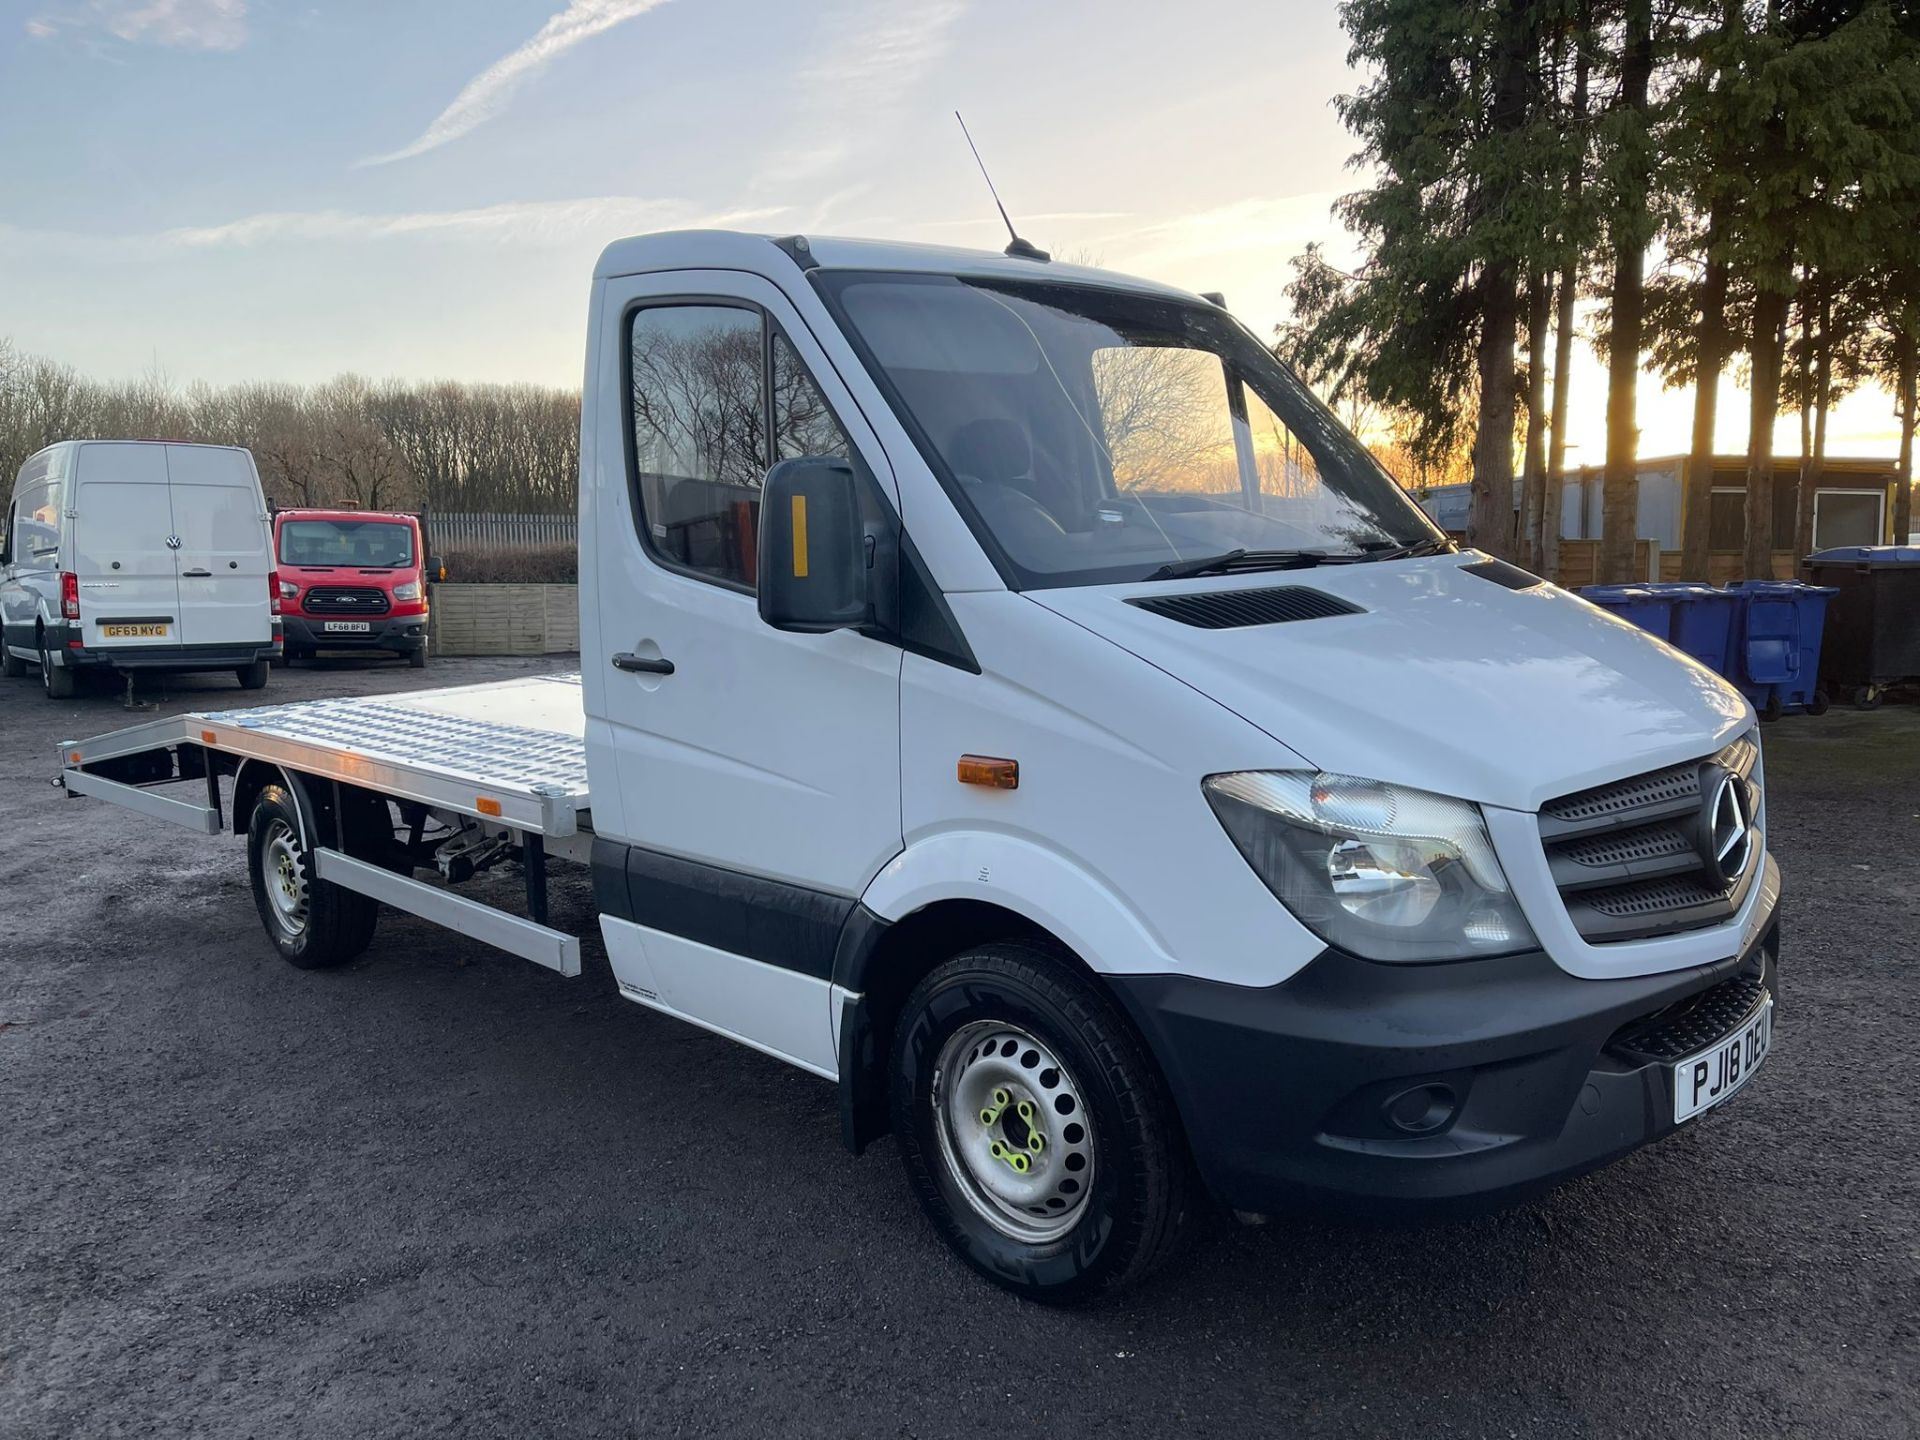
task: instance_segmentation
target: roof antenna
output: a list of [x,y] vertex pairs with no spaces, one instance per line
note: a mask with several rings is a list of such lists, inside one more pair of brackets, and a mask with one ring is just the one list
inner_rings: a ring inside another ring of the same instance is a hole
[[1011,238],[1003,253],[1010,257],[1046,262],[1050,260],[1050,255],[1019,236],[1001,200],[960,112],[956,109],[954,113],[959,124]]

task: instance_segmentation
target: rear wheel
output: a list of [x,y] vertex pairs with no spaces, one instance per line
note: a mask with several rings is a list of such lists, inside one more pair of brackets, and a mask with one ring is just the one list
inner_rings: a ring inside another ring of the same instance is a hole
[[248,826],[248,856],[250,879],[257,910],[274,946],[290,964],[305,970],[345,964],[366,949],[377,923],[378,905],[373,899],[318,878],[291,793],[280,784],[267,784],[255,799]]
[[269,668],[268,661],[262,659],[238,668],[235,673],[241,688],[248,690],[261,690],[268,684]]
[[76,690],[75,676],[72,670],[54,665],[44,634],[40,637],[38,651],[43,688],[48,698],[57,700],[71,698]]
[[1113,1002],[1056,950],[1029,943],[999,943],[973,950],[935,969],[908,997],[897,1028],[891,1079],[893,1123],[910,1181],[941,1236],[968,1264],[996,1283],[1027,1298],[1063,1304],[1129,1286],[1161,1263],[1174,1250],[1187,1209],[1191,1169],[1171,1099],[1149,1054]]

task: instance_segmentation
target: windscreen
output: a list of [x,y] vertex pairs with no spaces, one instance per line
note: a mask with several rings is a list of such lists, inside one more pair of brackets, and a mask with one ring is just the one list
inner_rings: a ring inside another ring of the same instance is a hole
[[819,272],[819,281],[929,460],[1012,582],[1026,587],[1144,580],[1165,566],[1239,550],[1356,557],[1437,542],[1440,535],[1371,456],[1283,365],[1227,316],[1208,307],[1107,288],[918,275]]
[[413,565],[412,527],[393,521],[330,519],[304,519],[285,522],[280,529],[279,558],[282,565],[325,567],[398,568]]

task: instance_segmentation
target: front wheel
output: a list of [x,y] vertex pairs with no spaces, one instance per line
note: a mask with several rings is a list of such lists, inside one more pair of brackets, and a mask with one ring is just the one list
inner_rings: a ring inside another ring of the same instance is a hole
[[248,865],[255,904],[270,939],[285,960],[301,969],[315,969],[342,965],[359,955],[371,941],[377,921],[377,901],[318,878],[291,792],[277,783],[263,787],[253,807],[248,826]]
[[0,628],[0,676],[7,678],[20,678],[26,673],[27,662],[13,655],[7,647],[4,628]]
[[1015,1294],[1050,1303],[1069,1303],[1126,1287],[1148,1274],[1174,1250],[1188,1206],[1190,1164],[1171,1099],[1150,1055],[1113,1002],[1054,949],[1030,943],[998,943],[977,948],[933,970],[908,997],[897,1027],[891,1079],[892,1118],[910,1181],[941,1237],[973,1268]]
[[407,652],[407,662],[409,667],[415,669],[422,669],[426,667],[427,661],[427,653],[424,645]]

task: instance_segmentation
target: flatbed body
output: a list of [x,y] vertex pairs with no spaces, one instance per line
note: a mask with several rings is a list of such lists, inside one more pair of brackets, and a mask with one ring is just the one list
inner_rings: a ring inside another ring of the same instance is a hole
[[497,821],[521,832],[559,839],[591,826],[580,678],[577,674],[531,677],[391,695],[319,699],[248,708],[188,712],[61,746],[63,774],[69,789],[86,790],[88,766],[186,743],[480,819]]

